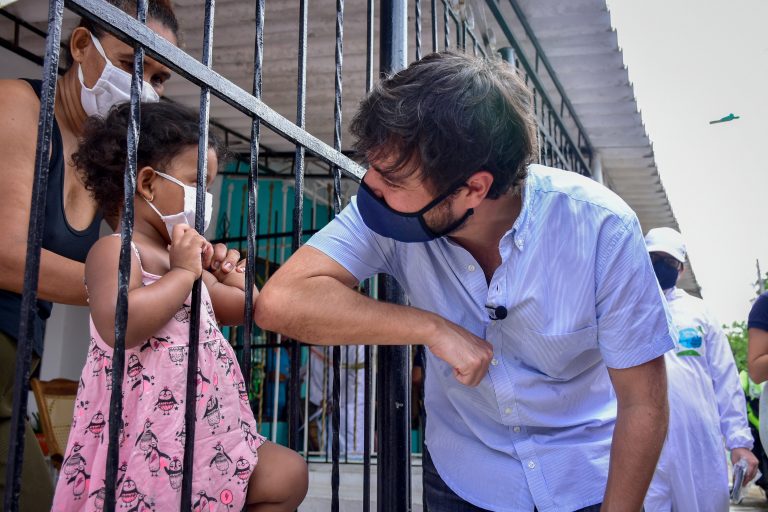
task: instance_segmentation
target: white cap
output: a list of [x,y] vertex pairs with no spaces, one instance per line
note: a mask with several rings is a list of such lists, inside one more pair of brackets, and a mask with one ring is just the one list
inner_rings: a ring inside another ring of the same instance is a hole
[[685,263],[686,257],[686,247],[682,235],[674,229],[665,227],[651,229],[645,236],[645,241],[648,252],[661,252],[669,254],[682,263]]

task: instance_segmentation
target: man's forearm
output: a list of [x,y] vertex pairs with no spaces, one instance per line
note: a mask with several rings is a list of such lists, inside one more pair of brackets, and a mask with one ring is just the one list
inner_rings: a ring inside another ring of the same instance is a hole
[[668,408],[665,400],[663,406],[657,407],[650,405],[636,405],[619,408],[611,449],[608,481],[602,510],[611,512],[618,511],[630,511],[635,512],[641,510],[644,499],[652,478],[666,437],[668,422]]
[[318,344],[411,344],[426,343],[431,333],[443,319],[434,314],[419,309],[376,301],[361,294],[330,277],[314,277],[303,282],[301,286],[294,287],[283,283],[267,283],[256,302],[255,321],[262,328],[274,331],[302,341]]

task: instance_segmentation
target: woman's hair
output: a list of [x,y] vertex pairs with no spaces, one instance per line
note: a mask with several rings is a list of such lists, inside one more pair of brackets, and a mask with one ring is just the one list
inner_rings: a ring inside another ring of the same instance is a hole
[[[98,204],[107,219],[116,218],[123,206],[123,189],[127,155],[126,137],[130,116],[130,102],[113,107],[106,119],[95,117],[88,118],[77,150],[72,159],[86,188]],[[141,108],[140,132],[137,154],[137,170],[147,166],[157,169],[163,169],[184,150],[199,143],[199,116],[189,109],[167,101],[155,103],[142,103]],[[214,150],[220,163],[225,157],[223,146],[213,132],[209,132],[208,142],[209,148]]]
[[[160,23],[171,31],[178,40],[179,36],[179,25],[170,0],[147,0],[147,20],[153,20]],[[135,17],[137,8],[136,0],[106,0],[106,2],[116,7],[130,15]],[[87,18],[81,18],[77,27],[82,27],[87,29],[97,38],[101,37],[107,32],[101,25]],[[65,45],[64,57],[66,69],[70,68],[73,62],[68,45]]]
[[537,129],[532,103],[532,95],[513,67],[503,61],[474,58],[459,54],[446,52],[431,54],[392,76],[381,81],[361,103],[351,125],[351,132],[358,139],[354,147],[369,160],[392,156],[391,164],[381,172],[402,176],[418,172],[425,185],[436,193],[441,193],[480,170],[489,171],[495,177],[487,198],[495,199],[525,178],[527,166],[538,157]]

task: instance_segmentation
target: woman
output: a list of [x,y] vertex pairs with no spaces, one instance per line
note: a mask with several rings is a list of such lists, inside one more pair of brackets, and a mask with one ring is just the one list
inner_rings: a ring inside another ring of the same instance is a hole
[[[753,305],[748,318],[748,368],[749,376],[757,385],[768,380],[768,291],[759,296]],[[768,418],[768,386],[764,386],[759,400],[759,418]],[[768,421],[759,421],[760,438],[764,449],[768,448]]]
[[[104,117],[111,107],[130,98],[130,81],[133,64],[133,49],[88,20],[82,20],[69,40],[70,67],[57,83],[54,124],[49,166],[49,180],[38,292],[39,299],[33,334],[34,366],[42,356],[45,321],[50,315],[52,302],[76,305],[86,305],[83,262],[90,247],[98,238],[101,216],[94,201],[78,177],[71,160],[87,116],[96,115]],[[0,483],[0,497],[4,493],[16,351],[33,181],[39,110],[40,81],[2,80],[0,84],[0,176],[0,239],[4,242],[0,255]],[[50,510],[53,493],[51,481],[39,477],[47,472],[41,451],[30,428],[27,424],[20,502],[22,510]],[[178,42],[178,23],[168,0],[150,0],[148,4],[147,27],[174,44]],[[171,74],[167,66],[145,56],[142,101],[158,101]],[[217,246],[214,260],[228,270],[238,261],[239,254],[227,252],[225,246]],[[135,0],[107,0],[130,15],[136,12]]]

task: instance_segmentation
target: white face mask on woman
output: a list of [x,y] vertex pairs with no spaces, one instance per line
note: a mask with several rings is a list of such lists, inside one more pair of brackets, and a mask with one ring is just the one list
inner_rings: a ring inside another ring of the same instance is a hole
[[[164,215],[149,201],[145,199],[149,205],[159,216],[164,223],[170,237],[172,238],[172,232],[175,225],[180,224],[187,224],[194,228],[195,224],[196,208],[196,187],[186,185],[174,177],[164,173],[154,170],[157,175],[174,183],[180,186],[184,189],[184,210],[178,213],[169,215]],[[206,192],[205,200],[204,221],[204,227],[203,234],[208,228],[212,215],[212,194]]]
[[[88,116],[97,116],[105,119],[109,111],[114,105],[125,102],[130,101],[130,95],[132,75],[125,71],[114,66],[107,57],[98,39],[91,34],[92,41],[97,51],[105,60],[105,67],[95,85],[89,89],[84,83],[82,65],[78,64],[78,75],[81,85],[81,101],[83,108]],[[142,102],[159,102],[159,96],[150,84],[144,80],[140,97]]]

